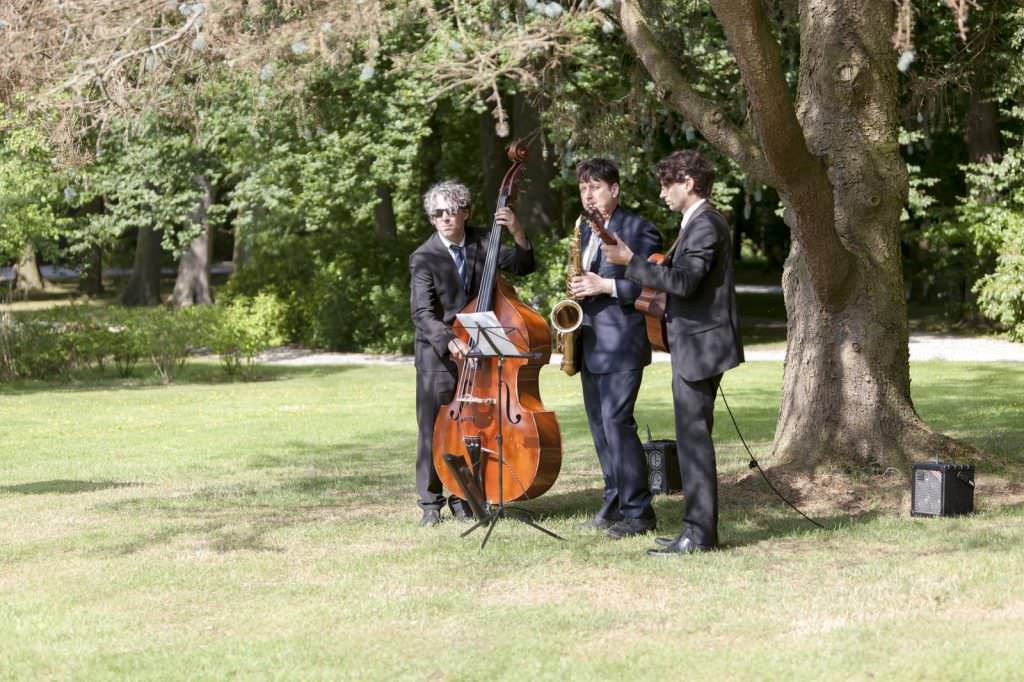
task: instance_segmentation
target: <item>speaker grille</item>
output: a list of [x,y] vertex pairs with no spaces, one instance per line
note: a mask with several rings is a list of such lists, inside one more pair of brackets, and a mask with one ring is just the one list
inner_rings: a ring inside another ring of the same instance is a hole
[[942,511],[942,495],[943,473],[937,470],[923,469],[916,469],[914,473],[914,509],[917,513],[938,516]]

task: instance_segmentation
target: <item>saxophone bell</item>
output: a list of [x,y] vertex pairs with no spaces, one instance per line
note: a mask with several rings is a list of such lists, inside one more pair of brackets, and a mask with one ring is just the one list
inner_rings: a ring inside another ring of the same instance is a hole
[[565,299],[555,304],[550,314],[550,319],[554,328],[558,333],[563,334],[576,331],[582,324],[583,311],[581,307],[575,300],[569,299]]

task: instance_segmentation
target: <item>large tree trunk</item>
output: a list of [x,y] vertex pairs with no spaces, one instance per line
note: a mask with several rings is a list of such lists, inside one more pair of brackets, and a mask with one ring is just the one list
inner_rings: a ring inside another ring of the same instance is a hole
[[212,254],[213,236],[212,228],[209,222],[208,213],[213,201],[213,186],[204,175],[199,175],[194,179],[203,191],[192,215],[192,224],[201,226],[201,234],[192,240],[180,259],[173,294],[174,307],[186,307],[197,304],[211,304],[213,299],[210,283],[210,262]]
[[38,265],[35,248],[32,244],[26,244],[21,253],[15,268],[15,286],[27,298],[30,291],[43,291],[46,286]]
[[83,270],[79,282],[79,291],[89,295],[98,295],[103,293],[104,289],[102,280],[103,270],[102,264],[103,254],[103,249],[99,246],[95,246],[88,251],[88,258],[83,265]]
[[539,111],[531,98],[524,93],[516,93],[513,102],[513,123],[514,137],[528,140],[529,155],[526,162],[526,183],[518,202],[519,218],[527,230],[560,234],[568,232],[571,225],[561,226],[561,195],[551,189],[551,182],[559,175],[555,161],[556,155],[549,145],[541,123]]
[[484,181],[483,192],[480,203],[484,207],[485,227],[490,227],[493,215],[496,209],[496,200],[500,187],[502,175],[508,163],[504,148],[508,141],[498,137],[495,130],[496,121],[490,111],[484,111],[479,114],[479,134],[481,153],[482,176]]
[[788,320],[788,333],[782,402],[774,446],[777,456],[812,470],[823,465],[878,472],[890,469],[907,476],[910,460],[954,451],[956,443],[929,430],[917,416],[910,395],[908,332],[899,243],[900,215],[907,193],[907,172],[897,144],[897,70],[891,42],[894,3],[877,2],[869,9],[851,1],[811,0],[801,3],[801,64],[796,111],[811,153],[826,164],[834,212],[834,229],[854,262],[844,303],[823,299],[815,289],[811,263],[819,246],[796,228],[805,217],[799,209],[786,211],[795,239],[784,270],[783,283]]
[[973,80],[967,117],[966,138],[969,160],[973,163],[996,163],[1001,157],[1001,148],[997,121],[998,113],[997,104],[991,92],[991,86],[986,77],[977,75]]
[[122,294],[122,303],[127,306],[154,306],[161,303],[160,294],[160,271],[162,251],[160,232],[149,226],[138,229],[135,255],[132,272],[128,282]]
[[374,208],[375,235],[378,239],[384,241],[393,241],[397,236],[397,227],[391,190],[388,186],[381,184],[376,187],[376,195],[379,201]]
[[809,472],[825,467],[876,473],[891,468],[906,477],[911,459],[954,451],[964,446],[927,428],[916,415],[910,395],[908,330],[899,249],[899,216],[907,194],[907,175],[897,141],[897,72],[891,40],[895,5],[889,1],[801,0],[800,79],[794,105],[782,69],[778,46],[761,0],[712,0],[711,5],[722,26],[741,73],[753,124],[750,128],[732,123],[717,104],[692,88],[671,55],[658,47],[638,0],[621,0],[619,7],[622,28],[668,104],[684,114],[714,145],[739,163],[752,179],[778,189],[794,242],[782,278],[788,317],[788,338],[780,415],[773,445],[777,463]]

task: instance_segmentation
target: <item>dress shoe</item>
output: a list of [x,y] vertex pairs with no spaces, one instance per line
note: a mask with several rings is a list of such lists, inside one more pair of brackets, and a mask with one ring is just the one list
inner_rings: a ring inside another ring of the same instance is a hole
[[452,513],[455,520],[462,523],[470,523],[475,519],[471,509],[463,506],[457,506],[452,509]]
[[608,535],[614,539],[620,539],[652,532],[656,526],[656,518],[625,518],[613,524],[608,530]]
[[605,530],[609,528],[620,519],[619,518],[613,519],[603,516],[595,516],[589,520],[578,525],[578,528],[585,530]]
[[426,527],[437,526],[440,522],[440,512],[435,509],[424,509],[419,524],[421,526]]
[[659,548],[652,548],[647,550],[647,554],[651,556],[670,556],[697,553],[710,551],[713,547],[699,545],[686,536],[681,536],[666,546]]

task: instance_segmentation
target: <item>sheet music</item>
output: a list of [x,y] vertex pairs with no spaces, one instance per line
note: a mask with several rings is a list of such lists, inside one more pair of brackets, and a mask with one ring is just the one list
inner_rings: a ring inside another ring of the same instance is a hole
[[[496,355],[495,349],[504,355],[520,355],[521,351],[516,347],[508,337],[493,311],[471,313],[459,313],[456,317],[470,335],[470,342],[471,348],[479,348],[484,355]],[[482,329],[486,332],[486,339],[480,339]]]

